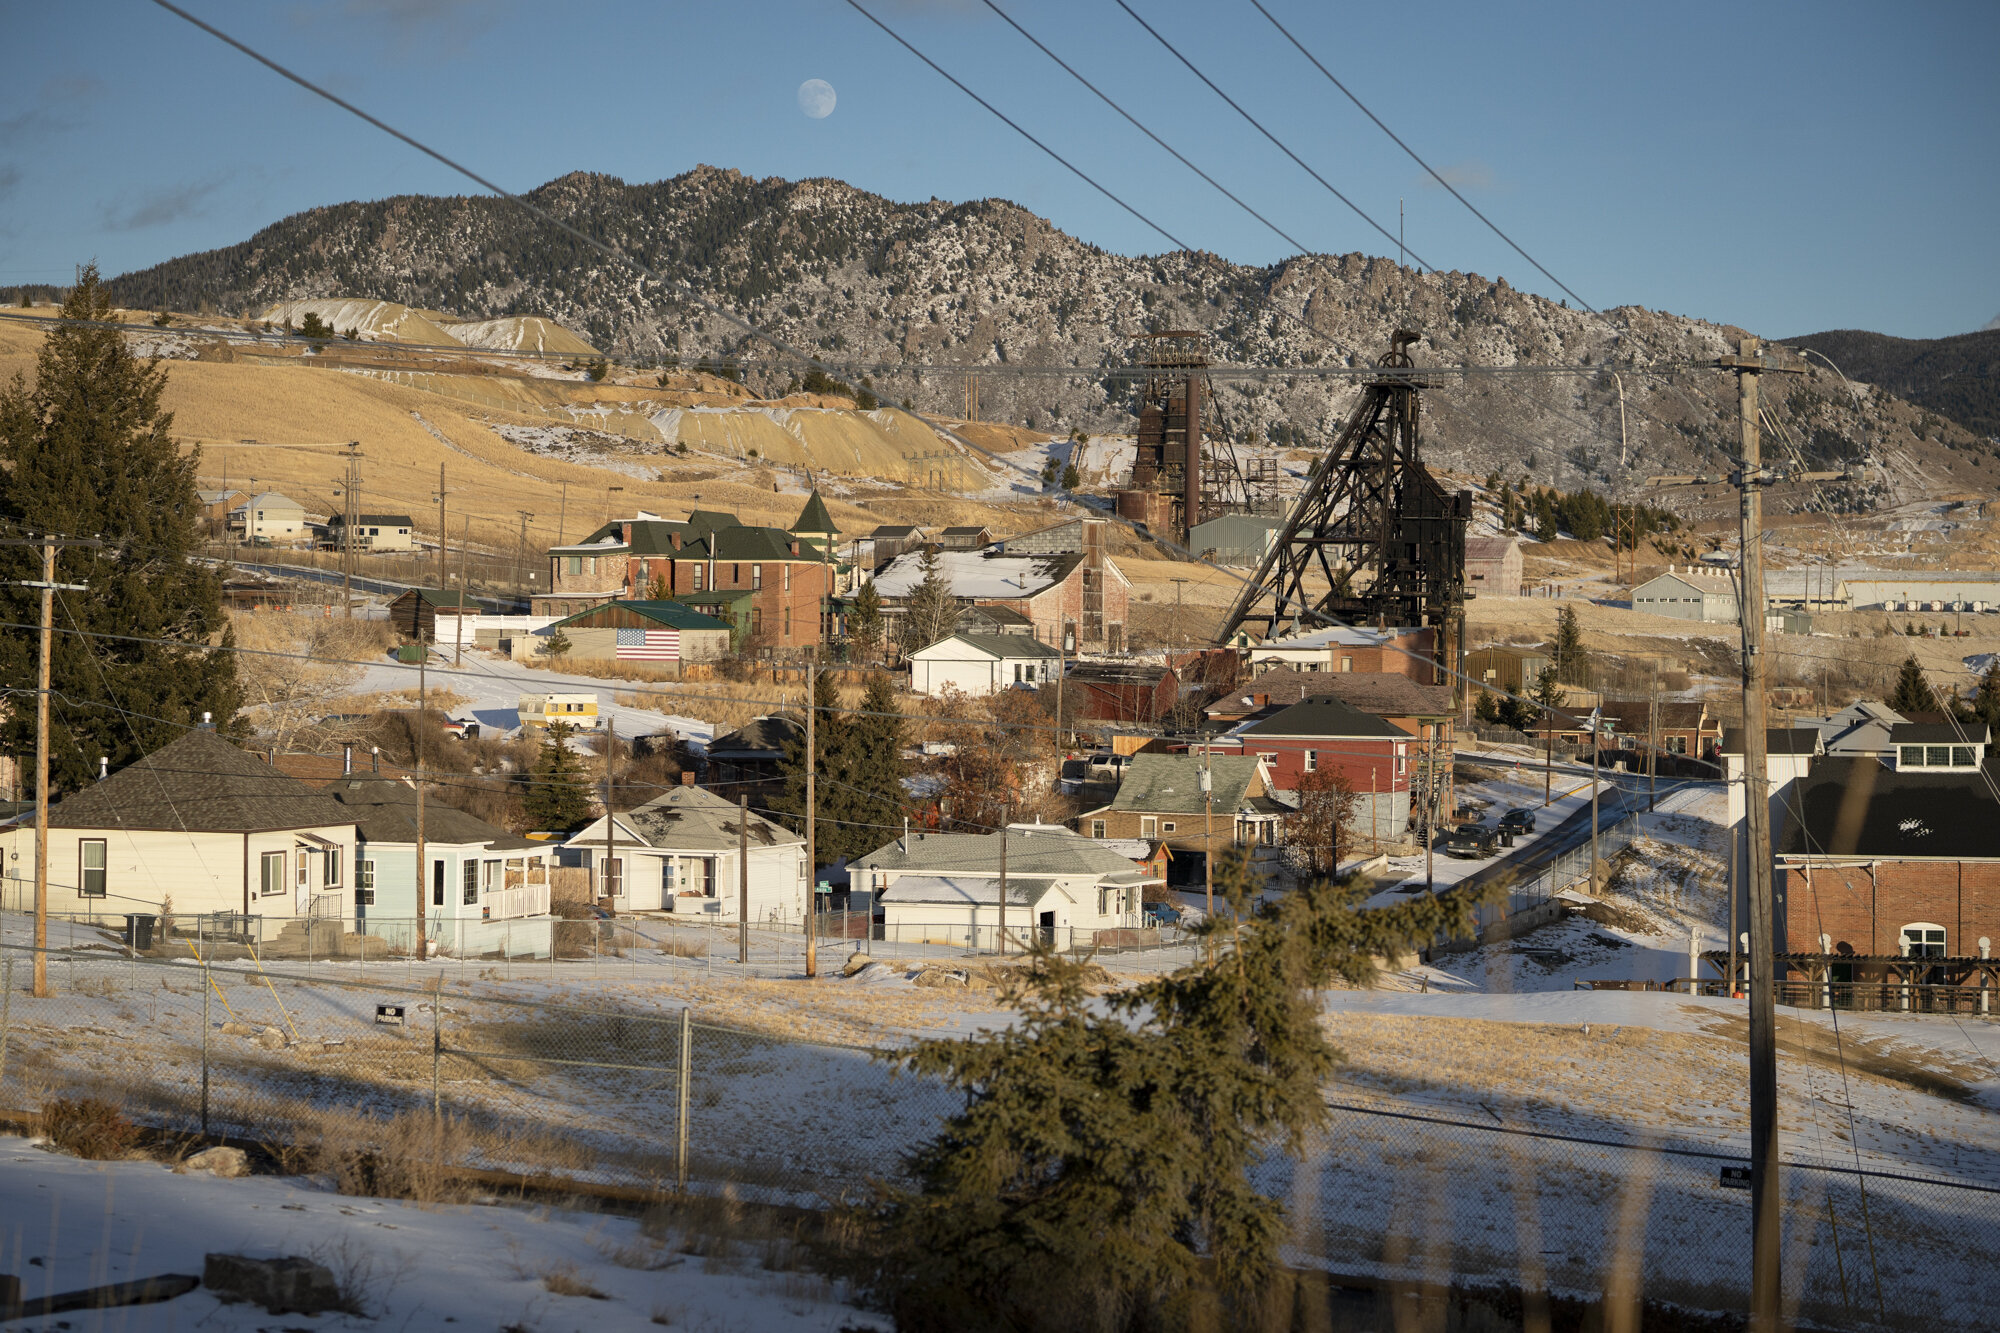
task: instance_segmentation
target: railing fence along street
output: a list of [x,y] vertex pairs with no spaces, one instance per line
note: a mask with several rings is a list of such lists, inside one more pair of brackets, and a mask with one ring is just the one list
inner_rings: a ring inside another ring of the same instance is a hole
[[[487,974],[309,973],[239,961],[162,960],[64,949],[50,970],[58,994],[38,1000],[26,992],[31,949],[0,949],[0,1110],[30,1117],[52,1098],[100,1096],[148,1126],[267,1145],[277,1162],[331,1176],[346,1189],[449,1193],[454,1181],[712,1190],[805,1204],[855,1197],[875,1182],[900,1182],[907,1155],[965,1106],[963,1092],[899,1070],[891,1052],[750,1027],[726,991],[687,1008],[650,987],[600,988],[586,1004],[537,988],[546,973]],[[1749,1287],[1742,1131],[1592,1121],[1580,1131],[1571,1112],[1480,1122],[1337,1080],[1328,1086],[1328,1121],[1296,1159],[1273,1147],[1258,1169],[1259,1185],[1289,1204],[1291,1261],[1351,1276],[1496,1287],[1618,1301],[1663,1300],[1710,1312],[1741,1311]],[[1800,1135],[1788,1150],[1785,1271],[1791,1317],[1844,1328],[1983,1324],[1991,1272],[2000,1264],[2000,1150],[1953,1149],[1950,1171],[1841,1154]],[[789,1025],[810,1032],[816,1012],[806,1005]]]

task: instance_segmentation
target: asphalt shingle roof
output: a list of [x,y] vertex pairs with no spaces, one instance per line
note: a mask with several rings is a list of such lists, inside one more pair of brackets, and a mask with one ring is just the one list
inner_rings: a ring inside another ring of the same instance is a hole
[[[963,876],[901,875],[878,894],[879,901],[964,906],[997,906],[1000,900],[998,876]],[[1054,886],[1054,881],[1044,878],[1021,878],[1012,874],[1010,865],[1007,900],[1009,905],[1030,907]]]
[[1811,773],[1799,781],[1795,817],[1788,822],[1780,849],[1784,854],[1895,859],[2000,860],[2000,820],[1996,820],[1991,784],[2000,774],[2000,766],[1990,759],[1983,772],[1970,769],[1942,773],[1900,772],[1869,755],[1849,758],[1829,757],[1818,760]]
[[[1140,754],[1133,757],[1109,809],[1145,813],[1202,814],[1206,807],[1199,783],[1204,758],[1197,755]],[[1227,815],[1247,804],[1247,794],[1257,774],[1259,761],[1253,756],[1211,756],[1214,809]]]
[[782,754],[789,740],[804,735],[803,718],[780,714],[756,718],[737,730],[714,738],[706,747],[706,753],[712,756]]
[[[333,781],[325,790],[346,811],[347,821],[356,824],[364,841],[384,843],[414,843],[416,836],[416,790],[402,781],[358,775]],[[426,803],[424,832],[427,844],[483,844],[495,850],[530,849],[548,850],[548,845],[523,838],[466,812],[434,800]]]
[[1978,745],[1986,743],[1988,736],[1987,724],[1977,722],[1960,724],[1908,722],[1892,726],[1890,730],[1891,744],[1941,744]]
[[815,535],[826,534],[838,535],[840,531],[835,525],[819,493],[815,491],[810,495],[797,520],[791,527],[790,532]]
[[1337,738],[1389,738],[1409,740],[1410,734],[1381,718],[1362,711],[1336,698],[1320,697],[1301,702],[1243,728],[1242,734],[1263,737]]
[[913,871],[941,875],[998,876],[1000,839],[1006,837],[1009,874],[1029,877],[1058,875],[1139,876],[1133,862],[1097,841],[1067,834],[1033,834],[1011,831],[1005,834],[910,834],[850,863],[855,867]]
[[1017,658],[1052,659],[1062,656],[1057,648],[1042,643],[1027,634],[1011,634],[956,633],[928,647],[933,648],[954,641],[965,644],[996,659]]
[[[675,787],[636,809],[618,816],[618,823],[655,849],[721,851],[737,849],[742,833],[738,826],[741,812],[737,803],[698,786]],[[752,847],[804,843],[804,838],[753,812],[749,818],[747,832]]]
[[210,731],[196,729],[51,806],[50,826],[68,829],[118,829],[205,832],[250,832],[353,824],[350,813],[323,792],[277,770]]
[[693,630],[730,630],[728,623],[697,611],[677,600],[614,600],[573,614],[551,625],[550,629],[578,624],[612,609],[621,609],[670,628]]
[[1222,697],[1215,706],[1235,705],[1245,695],[1265,695],[1269,703],[1283,706],[1318,697],[1335,697],[1365,712],[1383,716],[1442,717],[1456,713],[1449,687],[1425,685],[1397,672],[1326,672],[1279,668],[1254,677]]

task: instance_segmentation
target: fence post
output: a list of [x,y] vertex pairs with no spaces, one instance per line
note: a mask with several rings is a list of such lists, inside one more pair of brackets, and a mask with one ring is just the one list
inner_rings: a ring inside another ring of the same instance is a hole
[[5,1088],[6,1059],[11,1011],[13,957],[11,953],[5,956],[4,963],[0,965],[0,1090]]
[[204,1001],[201,1043],[201,1092],[200,1107],[201,1133],[204,1138],[208,1138],[210,1127],[210,1087],[209,1036],[212,1019],[212,1007],[213,985],[208,961],[205,955],[203,961],[203,991]]
[[434,1123],[441,1118],[441,1036],[442,980],[440,975],[433,988],[433,1107]]
[[682,1008],[679,1053],[677,1148],[677,1172],[679,1189],[685,1193],[688,1179],[688,1161],[691,1058],[691,1008]]

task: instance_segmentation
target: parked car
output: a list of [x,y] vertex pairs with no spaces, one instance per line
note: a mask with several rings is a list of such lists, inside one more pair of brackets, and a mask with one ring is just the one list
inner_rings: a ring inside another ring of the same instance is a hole
[[1532,833],[1536,827],[1536,819],[1533,811],[1518,807],[1510,809],[1501,817],[1498,827],[1503,833]]
[[1446,855],[1461,859],[1484,859],[1492,856],[1498,848],[1498,837],[1494,830],[1475,824],[1469,824],[1445,831],[1440,837],[1438,846]]
[[1167,927],[1179,924],[1182,918],[1182,911],[1176,906],[1169,903],[1154,903],[1145,905],[1144,914],[1147,925],[1158,927]]
[[461,740],[475,740],[481,737],[481,725],[478,721],[448,718],[443,722],[443,730],[449,735]]

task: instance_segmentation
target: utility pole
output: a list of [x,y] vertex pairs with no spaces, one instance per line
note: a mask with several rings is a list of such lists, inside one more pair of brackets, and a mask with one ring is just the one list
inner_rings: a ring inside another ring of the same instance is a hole
[[[605,718],[605,738],[604,749],[605,763],[604,798],[606,822],[604,867],[600,879],[601,896],[615,899],[616,895],[612,893],[616,840],[614,789],[617,738],[613,716],[607,714]],[[625,888],[621,874],[618,878],[618,888]]]
[[1011,814],[1011,807],[1003,804],[999,857],[999,897],[997,950],[1004,955],[1006,943],[1006,910],[1009,885],[1007,862],[1008,826]]
[[1056,713],[1055,717],[1056,745],[1059,761],[1065,749],[1065,719],[1063,710],[1068,625],[1065,614],[1058,607],[1058,670],[1056,680]]
[[805,913],[806,960],[805,971],[807,979],[816,978],[816,901],[817,879],[816,834],[816,711],[817,654],[813,651],[808,654],[808,669],[806,687],[806,827],[808,880]]
[[1762,465],[1759,426],[1760,373],[1767,371],[1801,373],[1802,369],[1765,358],[1758,338],[1744,337],[1736,356],[1720,358],[1717,367],[1736,372],[1739,387],[1740,473],[1739,543],[1740,547],[1739,615],[1742,642],[1741,667],[1745,737],[1745,865],[1749,903],[1750,971],[1749,1031],[1752,1200],[1752,1289],[1750,1314],[1753,1333],[1776,1333],[1780,1325],[1780,1254],[1782,1194],[1780,1185],[1775,1036],[1775,932],[1767,771],[1767,705],[1761,644],[1764,627],[1764,586],[1761,555],[1761,488],[1772,480]]
[[454,618],[455,626],[454,667],[462,667],[463,623],[468,601],[468,579],[466,567],[467,549],[469,545],[469,513],[462,520],[461,548],[459,564],[457,613]]
[[353,614],[352,591],[352,575],[355,558],[355,534],[359,518],[359,441],[352,441],[346,447],[346,474],[344,490],[343,520],[341,556],[344,616],[350,620]]
[[561,496],[559,508],[558,537],[558,545],[566,544],[566,522],[567,480],[561,482]]
[[64,540],[47,533],[39,537],[6,541],[0,544],[12,546],[38,545],[41,549],[41,580],[23,581],[19,585],[40,590],[39,656],[36,716],[37,721],[34,916],[33,935],[32,994],[40,999],[52,996],[47,976],[48,822],[49,806],[49,702],[52,685],[52,638],[54,593],[59,590],[86,590],[86,584],[57,584],[55,577],[57,551],[64,547],[100,547],[102,543],[95,540]]
[[527,525],[534,515],[529,511],[516,510],[520,520],[515,575],[516,598],[520,598],[523,592],[523,574],[525,563],[525,546]]
[[1213,910],[1213,807],[1212,746],[1204,745],[1204,762],[1200,774],[1200,785],[1204,800],[1204,882],[1206,911],[1212,920]]
[[1658,665],[1656,660],[1653,665],[1649,697],[1649,733],[1648,766],[1649,787],[1648,806],[1649,814],[1655,810],[1657,791],[1657,764],[1661,737],[1660,737]]
[[[426,914],[426,896],[430,888],[430,878],[426,852],[426,809],[424,776],[425,732],[427,721],[427,660],[431,649],[422,636],[419,604],[416,627],[419,652],[419,714],[415,747],[416,831],[415,851],[416,859],[416,937],[415,946],[419,959],[427,957]],[[433,640],[436,621],[433,617]]]
[[1597,895],[1598,879],[1598,856],[1599,806],[1598,802],[1602,715],[1601,703],[1593,708],[1591,723],[1592,775],[1591,794],[1590,855],[1589,859],[1590,891],[1593,897]]
[[439,510],[439,542],[437,584],[441,591],[448,586],[447,580],[446,555],[447,548],[445,465],[441,462],[437,499]]
[[749,957],[749,910],[748,825],[749,813],[746,794],[739,793],[739,963],[747,965]]

